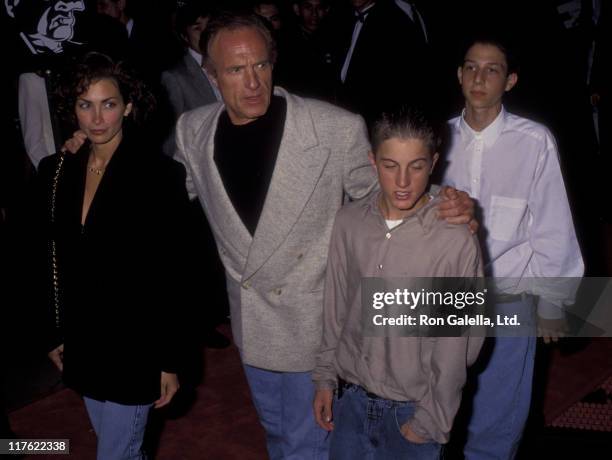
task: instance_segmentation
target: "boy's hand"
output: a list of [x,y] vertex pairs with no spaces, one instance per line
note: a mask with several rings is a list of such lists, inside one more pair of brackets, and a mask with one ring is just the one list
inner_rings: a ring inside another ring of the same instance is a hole
[[332,431],[334,427],[332,420],[332,412],[333,390],[329,389],[318,389],[315,393],[313,404],[314,414],[316,422],[326,431]]
[[76,130],[73,134],[72,138],[68,139],[61,148],[61,152],[68,152],[73,154],[77,153],[77,152],[87,139],[87,136],[84,131],[80,130]]
[[416,434],[411,428],[409,424],[409,422],[407,422],[401,426],[400,430],[403,436],[409,441],[416,444],[422,444],[427,442],[427,440]]
[[542,338],[545,344],[548,344],[558,342],[558,338],[565,337],[568,328],[566,318],[554,319],[546,319],[538,316],[537,327],[537,335]]
[[440,193],[443,201],[438,206],[438,213],[439,217],[444,219],[451,224],[468,224],[470,231],[475,234],[480,224],[474,219],[474,210],[475,206],[473,201],[466,192],[460,191],[448,186],[444,186]]

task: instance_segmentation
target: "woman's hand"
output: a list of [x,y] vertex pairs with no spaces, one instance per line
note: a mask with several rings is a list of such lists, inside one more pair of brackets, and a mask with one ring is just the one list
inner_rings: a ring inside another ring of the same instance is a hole
[[161,371],[161,395],[159,399],[154,403],[154,408],[158,409],[165,406],[170,403],[170,402],[180,387],[178,379],[177,374],[172,373],[168,373]]
[[64,344],[61,344],[56,348],[48,353],[48,356],[50,359],[55,365],[59,370],[61,373],[63,370],[63,360]]
[[87,136],[84,131],[80,130],[76,130],[73,134],[72,138],[68,139],[63,145],[60,150],[63,152],[67,152],[75,154],[85,142],[87,140]]

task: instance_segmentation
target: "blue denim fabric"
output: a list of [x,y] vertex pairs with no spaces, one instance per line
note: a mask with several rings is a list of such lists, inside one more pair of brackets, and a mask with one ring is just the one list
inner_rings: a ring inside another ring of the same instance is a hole
[[[493,346],[490,357],[483,371],[477,375],[477,385],[472,401],[472,413],[468,426],[468,436],[464,451],[466,460],[513,459],[516,455],[529,412],[531,400],[536,344],[536,337],[498,337],[486,339],[494,343],[486,343],[484,347]],[[535,306],[532,297],[526,300],[495,306],[505,314],[512,314],[520,311],[525,318],[534,313]],[[535,322],[532,331],[535,335]]]
[[328,433],[317,425],[314,419],[312,404],[314,396],[314,387],[310,372],[276,372],[253,367],[245,364],[244,369],[251,391],[253,402],[258,413],[260,422],[266,431],[267,448],[271,460],[326,460],[328,456]]
[[100,401],[86,397],[83,397],[90,420],[98,439],[97,448],[97,460],[142,460],[147,458],[142,449],[143,440],[149,412],[153,405],[123,405],[108,401]]
[[335,398],[333,408],[334,429],[332,433],[330,447],[330,460],[358,459],[363,460],[395,460],[406,459],[427,460],[440,459],[441,445],[435,442],[420,444],[410,442],[401,434],[400,427],[414,416],[415,406],[413,402],[398,402],[382,399],[368,397],[364,389],[357,386],[352,386],[343,391],[341,398]]

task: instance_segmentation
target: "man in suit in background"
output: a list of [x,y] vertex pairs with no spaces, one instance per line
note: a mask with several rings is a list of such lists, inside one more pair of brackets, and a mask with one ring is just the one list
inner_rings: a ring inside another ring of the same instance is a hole
[[[163,146],[164,152],[171,157],[174,153],[176,143],[175,136],[175,123],[179,116],[187,111],[222,100],[219,92],[212,84],[202,65],[202,57],[199,41],[211,14],[211,8],[200,2],[191,2],[178,9],[175,21],[175,28],[185,47],[185,53],[180,61],[172,68],[163,72],[161,76],[161,83],[167,97],[166,101],[172,114],[172,126],[171,131]],[[194,200],[192,208],[193,225],[198,229],[198,251],[204,260],[209,261],[202,269],[201,275],[193,278],[198,280],[195,289],[200,294],[203,286],[206,291],[205,308],[201,310],[203,324],[202,343],[209,348],[224,348],[230,345],[229,340],[214,327],[227,319],[228,311],[224,271],[218,256],[213,236],[198,201]]]
[[128,44],[126,52],[127,57],[140,73],[142,78],[156,91],[161,72],[177,61],[177,51],[173,38],[171,25],[164,14],[163,6],[165,2],[138,2],[131,0],[96,0],[96,9],[99,14],[108,16],[113,18],[123,25],[128,37]]
[[[200,37],[209,19],[210,11],[206,5],[199,3],[190,3],[178,10],[176,15],[175,26],[177,34],[183,42],[185,47],[185,52],[181,60],[172,68],[163,72],[161,76],[161,82],[167,96],[169,105],[173,115],[174,122],[185,112],[207,104],[220,101],[221,97],[217,89],[212,84],[202,65],[202,56],[200,48]],[[164,152],[171,157],[174,153],[175,145],[174,130],[164,146]]]
[[362,115],[369,124],[381,112],[400,103],[414,104],[420,102],[419,96],[427,97],[427,102],[431,103],[432,98],[427,95],[429,48],[427,30],[423,17],[414,2],[387,0],[351,0],[351,8],[340,12],[335,19],[336,38],[333,42],[332,54],[337,68],[337,76],[339,83],[338,100],[341,105]]
[[275,82],[293,93],[305,97],[312,97],[332,102],[335,98],[336,78],[327,43],[329,34],[325,24],[331,6],[329,0],[301,0],[293,2],[293,8],[296,20],[285,27],[279,37],[279,56],[274,69]]
[[326,459],[328,449],[326,432],[316,425],[311,408],[314,392],[311,375],[321,336],[322,289],[328,249],[334,218],[346,197],[359,200],[374,189],[376,180],[367,155],[370,148],[364,123],[360,117],[321,101],[300,98],[272,85],[275,46],[269,30],[255,15],[222,14],[211,18],[202,38],[204,62],[214,83],[221,92],[224,104],[213,104],[193,110],[180,117],[176,129],[177,147],[176,158],[186,165],[188,194],[200,199],[212,229],[226,273],[234,339],[239,349],[254,403],[266,432],[268,451],[271,459]]

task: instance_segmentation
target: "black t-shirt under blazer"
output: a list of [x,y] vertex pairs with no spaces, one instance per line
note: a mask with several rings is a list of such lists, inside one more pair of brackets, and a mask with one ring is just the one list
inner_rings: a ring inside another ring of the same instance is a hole
[[262,211],[274,169],[284,129],[286,114],[286,100],[279,96],[272,96],[269,108],[265,114],[257,119],[244,125],[233,125],[226,110],[220,115],[215,136],[214,159],[226,191],[236,211],[250,234],[254,235]]

